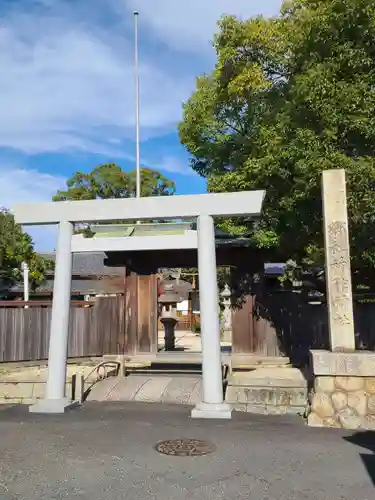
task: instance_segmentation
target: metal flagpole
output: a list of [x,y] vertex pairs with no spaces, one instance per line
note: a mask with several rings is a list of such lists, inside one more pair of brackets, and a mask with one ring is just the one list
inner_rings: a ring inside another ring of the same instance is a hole
[[135,106],[136,132],[136,197],[139,198],[141,197],[141,184],[140,161],[140,110],[139,83],[139,69],[138,46],[138,20],[139,14],[136,10],[134,13],[134,22],[135,44]]

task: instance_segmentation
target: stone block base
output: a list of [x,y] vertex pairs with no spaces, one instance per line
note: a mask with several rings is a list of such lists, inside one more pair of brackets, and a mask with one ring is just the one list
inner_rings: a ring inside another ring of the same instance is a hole
[[40,399],[36,404],[29,406],[29,413],[50,414],[61,414],[66,412],[71,409],[75,408],[79,406],[79,401],[72,401],[67,398],[60,399]]
[[369,430],[375,430],[375,353],[362,352],[348,353],[336,353],[321,351],[312,351],[312,365],[314,373],[314,388],[310,397],[311,411],[308,417],[308,425],[312,426],[340,428],[352,430],[358,429]]
[[295,368],[283,367],[285,368],[261,368],[247,373],[235,374],[229,378],[228,385],[226,392],[226,402],[230,404],[235,410],[245,412],[269,415],[296,414],[304,414],[306,409],[308,392],[307,387],[307,382],[301,371]]
[[232,419],[232,408],[228,404],[224,403],[219,404],[199,403],[192,409],[191,414],[191,418],[196,419]]

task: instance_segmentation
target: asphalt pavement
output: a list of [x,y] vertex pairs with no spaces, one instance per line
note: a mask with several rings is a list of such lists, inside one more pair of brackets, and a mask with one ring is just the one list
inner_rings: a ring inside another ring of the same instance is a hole
[[[373,500],[375,496],[375,433],[347,432],[338,430],[308,428],[299,417],[274,417],[236,413],[231,421],[207,421],[190,419],[189,407],[136,403],[88,403],[83,407],[59,416],[50,416],[29,414],[26,407],[19,406],[0,409],[0,500],[47,500],[72,498],[79,500],[214,500],[219,499],[232,500]],[[174,439],[204,440],[212,453],[202,456],[171,456],[158,453],[154,447],[160,441]]]

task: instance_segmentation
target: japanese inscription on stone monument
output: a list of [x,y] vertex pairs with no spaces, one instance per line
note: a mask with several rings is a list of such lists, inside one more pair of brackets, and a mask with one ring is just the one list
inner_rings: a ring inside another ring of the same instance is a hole
[[350,294],[350,277],[347,276],[347,271],[349,264],[349,251],[346,244],[348,238],[345,223],[335,221],[328,225],[328,250],[330,254],[330,268],[331,288],[330,292],[331,298],[331,306],[333,314],[333,321],[341,325],[350,324],[350,319],[348,315],[348,299],[351,299]]
[[325,245],[327,296],[331,349],[354,349],[354,330],[352,297],[349,240],[346,195],[345,174],[344,170],[332,170],[323,172],[323,206]]

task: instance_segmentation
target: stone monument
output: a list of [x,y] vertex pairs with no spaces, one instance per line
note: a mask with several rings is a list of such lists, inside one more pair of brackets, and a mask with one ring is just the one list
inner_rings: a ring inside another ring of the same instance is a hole
[[375,353],[363,351],[355,351],[355,337],[353,312],[347,206],[345,170],[337,170],[323,171],[322,193],[325,246],[327,298],[330,342],[330,351],[318,350],[311,351],[312,366],[314,379],[314,388],[310,398],[311,407],[307,423],[312,426],[375,430]]
[[332,351],[355,350],[355,343],[351,278],[350,253],[348,226],[345,170],[328,170],[323,172],[322,181],[322,192],[325,248],[325,271],[329,325],[330,343]]

